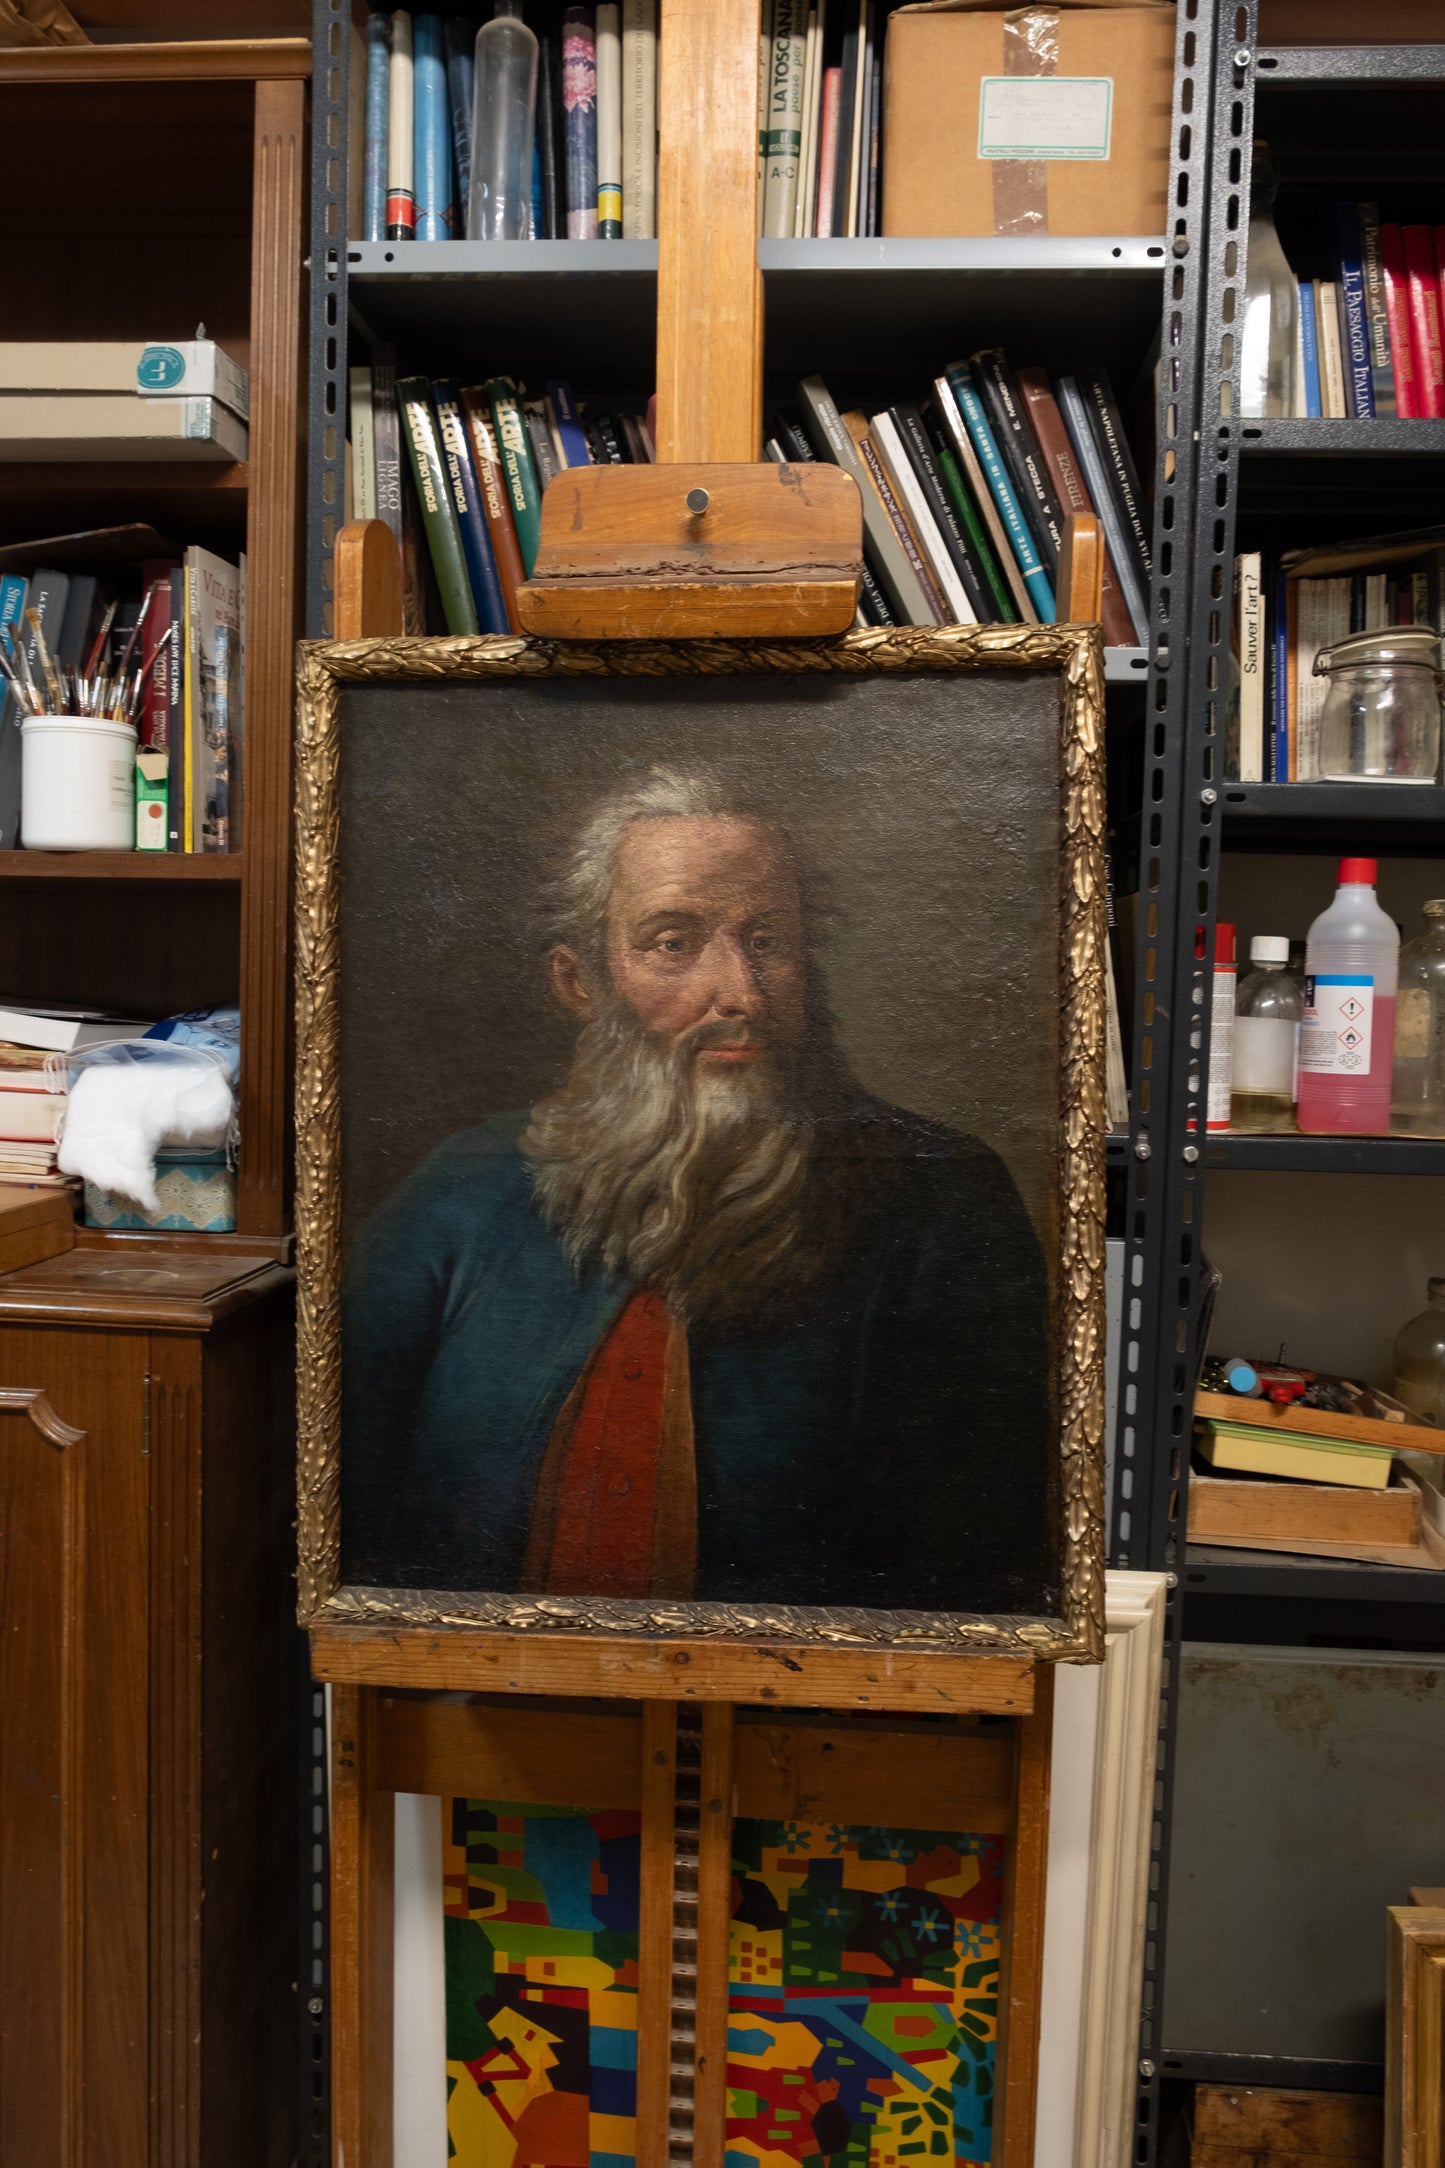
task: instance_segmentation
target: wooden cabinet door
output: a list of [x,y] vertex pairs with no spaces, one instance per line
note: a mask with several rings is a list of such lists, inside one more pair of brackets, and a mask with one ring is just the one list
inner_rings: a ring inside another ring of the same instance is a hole
[[147,1667],[149,1536],[146,1394],[147,1334],[0,1329],[0,2168],[144,2168],[147,2152],[148,2032],[147,1904]]

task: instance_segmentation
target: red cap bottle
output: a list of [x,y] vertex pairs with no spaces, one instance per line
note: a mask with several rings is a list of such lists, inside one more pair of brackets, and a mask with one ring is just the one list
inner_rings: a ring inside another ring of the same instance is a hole
[[1377,879],[1378,865],[1376,859],[1365,857],[1346,857],[1339,862],[1338,883],[1374,886]]

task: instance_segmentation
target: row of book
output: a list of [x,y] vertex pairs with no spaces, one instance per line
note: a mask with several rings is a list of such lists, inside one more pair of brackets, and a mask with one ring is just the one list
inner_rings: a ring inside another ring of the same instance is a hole
[[1244,551],[1235,558],[1232,645],[1233,672],[1225,745],[1225,775],[1240,782],[1304,782],[1318,777],[1320,726],[1329,681],[1313,673],[1317,655],[1351,633],[1420,624],[1445,637],[1445,525],[1414,531],[1286,552],[1276,557],[1261,551]]
[[758,231],[769,238],[873,236],[881,232],[881,132],[883,105],[883,57],[880,31],[888,19],[871,0],[763,0],[760,81]]
[[[989,349],[948,367],[922,402],[903,400],[874,412],[840,411],[821,377],[800,382],[795,403],[768,416],[764,455],[781,464],[827,460],[853,474],[863,498],[865,564],[860,623],[913,625],[1052,622],[1065,521],[1076,510],[1098,514],[1107,542],[1103,630],[1110,646],[1144,645],[1148,639],[1150,558],[1146,507],[1108,373],[1090,368],[1052,382],[1041,368],[1012,369],[1001,349]],[[371,363],[351,370],[352,515],[387,519],[407,552],[409,516],[425,536],[446,630],[453,633],[517,631],[516,588],[531,572],[539,540],[541,493],[563,467],[653,458],[651,420],[637,401],[602,409],[578,400],[565,380],[548,380],[543,396],[529,396],[508,376],[473,386],[417,376],[397,378],[391,349],[375,348]]]
[[[234,565],[200,546],[97,573],[46,566],[39,543],[34,570],[0,572],[0,634],[17,647],[33,682],[42,682],[42,649],[69,683],[102,651],[126,658],[125,712],[136,717],[136,848],[197,853],[226,852],[240,848],[240,774],[244,738],[246,589],[244,553]],[[13,691],[0,711],[0,850],[23,844],[19,712]]]
[[1309,418],[1445,418],[1445,351],[1442,347],[1442,306],[1445,302],[1445,227],[1381,222],[1375,203],[1338,205],[1338,262],[1333,279],[1297,279],[1298,301],[1295,407],[1297,416]]
[[[538,46],[531,144],[520,149],[522,172],[531,174],[530,195],[516,232],[491,237],[610,240],[655,238],[657,0],[602,0],[602,4],[568,6],[534,27]],[[400,10],[371,12],[367,22],[362,238],[430,241],[485,236],[490,229],[469,215],[475,169],[485,172],[502,150],[489,99],[476,100],[475,21]]]
[[79,1190],[79,1182],[58,1172],[56,1153],[69,1090],[64,1055],[79,1049],[140,1036],[151,1027],[149,1022],[100,1016],[84,1012],[43,1011],[8,1005],[0,1006],[0,1182],[30,1188]]

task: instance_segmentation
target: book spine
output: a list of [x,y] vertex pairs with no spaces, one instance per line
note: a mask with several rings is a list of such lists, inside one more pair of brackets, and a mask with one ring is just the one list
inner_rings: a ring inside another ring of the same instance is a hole
[[825,238],[832,234],[833,196],[841,87],[841,71],[837,66],[824,70],[820,130],[819,168],[814,226],[816,237]]
[[1412,224],[1401,229],[1420,413],[1423,418],[1445,418],[1445,357],[1442,352],[1440,300],[1430,227]]
[[921,612],[908,621],[926,626],[950,622],[951,612],[947,599],[895,489],[880,446],[864,416],[845,417],[865,470],[865,487],[871,489],[884,516],[889,521],[895,539],[917,583],[922,599]]
[[1264,781],[1264,634],[1260,552],[1246,552],[1236,560],[1239,663],[1240,675],[1239,726],[1239,780],[1245,782]]
[[363,364],[352,367],[348,373],[350,432],[353,455],[353,517],[360,520],[377,518],[376,469],[376,453],[372,401],[372,379],[370,366]]
[[865,545],[872,558],[874,570],[900,625],[937,623],[918,576],[906,556],[865,465],[821,377],[803,380],[798,387],[800,422],[819,459],[836,464],[852,475],[862,495]]
[[1142,578],[1145,583],[1153,576],[1149,521],[1145,513],[1143,494],[1109,376],[1103,369],[1087,368],[1078,380],[1086,400],[1091,432],[1098,449]]
[[449,98],[441,17],[430,13],[417,13],[413,26],[414,186],[416,197],[415,239],[434,242],[453,237]]
[[1010,594],[1018,621],[1028,624],[1039,623],[1038,613],[1021,572],[998,507],[984,475],[952,386],[945,375],[933,379],[937,420],[951,448],[968,492],[986,529],[999,575]]
[[459,386],[451,380],[439,380],[432,385],[432,395],[449,489],[458,524],[479,628],[483,633],[504,634],[509,630],[508,611],[491,543],[480,487],[470,448]]
[[901,402],[889,410],[893,425],[963,594],[971,616],[961,622],[991,622],[993,609],[970,553],[968,540],[942,479],[921,412],[914,402]]
[[568,239],[596,239],[597,233],[597,67],[595,23],[592,7],[568,6],[562,17],[562,97],[564,120],[567,232]]
[[529,401],[524,403],[521,410],[540,494],[544,496],[547,486],[559,470],[559,464],[547,420],[545,402]]
[[656,168],[657,0],[622,0],[623,234],[626,239],[655,239],[656,205]]
[[437,421],[432,409],[428,380],[419,376],[398,380],[397,395],[426,537],[449,634],[475,634],[479,629],[457,515],[454,506]]
[[514,382],[508,377],[495,377],[487,385],[498,449],[524,566],[530,579],[540,537],[540,493]]
[[168,636],[170,617],[170,576],[176,568],[175,560],[147,560],[141,572],[146,592],[152,595],[141,638],[142,700],[138,738],[140,745],[162,751],[169,746],[170,672],[174,662],[172,646]]
[[570,383],[563,380],[548,380],[546,389],[554,411],[568,468],[590,464],[590,456],[577,405]]
[[595,12],[597,102],[596,107],[597,143],[597,232],[600,239],[611,240],[623,238],[621,52],[620,10],[615,0],[602,0]]
[[445,58],[452,153],[457,185],[456,234],[463,237],[467,232],[470,194],[471,144],[474,96],[474,28],[467,19],[453,17],[444,24]]
[[1316,289],[1313,281],[1299,281],[1298,289],[1301,373],[1304,396],[1304,411],[1307,418],[1319,418],[1322,414],[1319,352],[1316,323]]
[[1396,414],[1400,418],[1420,418],[1422,411],[1410,324],[1410,313],[1401,228],[1395,223],[1384,223],[1379,227],[1386,310],[1395,389]]
[[947,370],[948,381],[959,408],[981,470],[994,497],[1018,567],[1042,622],[1055,622],[1056,610],[1054,591],[1009,478],[978,393],[966,365],[955,364]]
[[560,51],[551,33],[540,36],[535,123],[535,146],[541,195],[540,239],[566,238],[564,155],[559,147],[562,134],[559,85]]
[[865,217],[861,228],[867,236],[875,237],[880,233],[881,169],[881,121],[883,106],[883,79],[882,56],[874,49],[871,67],[870,118],[867,157]]
[[189,765],[186,731],[185,687],[188,668],[186,641],[186,608],[187,575],[184,566],[177,566],[170,576],[170,627],[168,690],[169,711],[167,729],[169,756],[167,829],[167,852],[178,853],[185,849],[184,830],[187,769]]
[[388,135],[386,239],[409,240],[415,236],[417,210],[414,171],[414,85],[412,19],[407,9],[396,9],[392,16],[388,106]]
[[1148,598],[1116,499],[1111,490],[1109,474],[1090,422],[1090,415],[1084,393],[1072,377],[1059,378],[1057,393],[1061,414],[1104,531],[1107,549],[1115,567],[1139,645],[1147,645],[1149,624]]
[[847,162],[843,183],[847,216],[843,230],[847,237],[857,237],[859,230],[858,215],[863,148],[864,93],[870,70],[868,47],[869,0],[857,0],[857,19],[853,47],[852,106],[842,108],[842,118],[848,125]]
[[1372,203],[1361,203],[1356,207],[1364,297],[1365,324],[1374,410],[1377,417],[1394,417],[1397,411],[1378,206]]
[[375,9],[368,15],[366,37],[366,98],[362,238],[367,241],[385,240],[387,227],[389,78],[391,62],[391,15]]
[[[0,849],[12,849],[18,846],[21,796],[22,743],[19,727],[18,699],[7,683],[0,693]],[[20,574],[0,574],[0,648],[9,656],[20,637],[29,581]]]
[[195,551],[189,550],[184,564],[184,610],[183,754],[181,825],[181,851],[193,855],[197,849],[199,763],[197,756],[197,738],[200,722],[200,691],[199,616]]
[[892,414],[885,411],[871,417],[862,447],[866,459],[869,439],[891,485],[893,496],[911,533],[941,602],[946,623],[968,623],[976,620],[908,459]]
[[939,433],[935,440],[935,451],[940,474],[963,530],[968,535],[971,550],[984,583],[988,606],[984,622],[1017,623],[1019,614],[963,475],[955,453]]
[[839,0],[844,12],[844,22],[836,135],[833,165],[831,236],[842,237],[848,236],[852,212],[850,189],[854,111],[859,56],[856,0]]
[[1347,400],[1350,417],[1360,419],[1375,418],[1358,215],[1354,204],[1339,204],[1337,212],[1343,340]]
[[395,354],[390,346],[373,347],[371,366],[371,408],[376,480],[376,515],[390,526],[399,544],[402,539],[403,516],[402,505],[400,423],[396,397]]
[[1005,355],[1000,349],[990,349],[971,356],[969,367],[984,404],[998,449],[1007,466],[1021,508],[1051,581],[1056,579],[1062,540],[1062,520],[1056,499],[1046,480],[1044,465],[1012,383]]
[[465,387],[461,395],[481,501],[504,598],[509,629],[515,634],[521,630],[516,601],[517,590],[526,575],[510,506],[488,398],[484,387]]
[[[1098,514],[1081,473],[1045,371],[1031,367],[1017,371],[1016,381],[1041,452],[1050,470],[1062,516],[1083,513]],[[1101,617],[1105,645],[1128,646],[1135,644],[1135,627],[1119,582],[1112,554],[1106,546]]]
[[763,144],[764,174],[764,236],[776,238],[792,237],[795,225],[803,131],[803,81],[806,56],[807,0],[776,0],[769,57]]
[[804,238],[809,230],[809,184],[814,162],[816,142],[816,93],[819,83],[818,59],[819,9],[815,1],[808,7],[804,36],[804,57],[801,108],[801,141],[798,165],[798,183],[795,196],[793,238]]
[[1345,418],[1346,406],[1340,339],[1337,282],[1321,281],[1316,284],[1316,314],[1320,356],[1322,413],[1324,418]]

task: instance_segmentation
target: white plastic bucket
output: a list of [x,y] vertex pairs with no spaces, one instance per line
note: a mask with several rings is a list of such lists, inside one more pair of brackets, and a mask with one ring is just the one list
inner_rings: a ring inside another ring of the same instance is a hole
[[135,843],[135,729],[128,724],[99,716],[39,715],[22,721],[22,775],[21,840],[23,847],[40,850],[132,850]]

